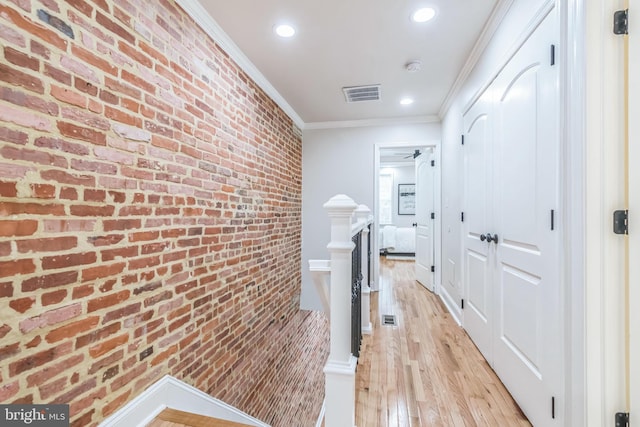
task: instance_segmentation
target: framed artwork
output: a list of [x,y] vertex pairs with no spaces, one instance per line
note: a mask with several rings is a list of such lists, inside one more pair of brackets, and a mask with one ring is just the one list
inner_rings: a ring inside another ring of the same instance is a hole
[[415,184],[398,184],[398,215],[415,215]]

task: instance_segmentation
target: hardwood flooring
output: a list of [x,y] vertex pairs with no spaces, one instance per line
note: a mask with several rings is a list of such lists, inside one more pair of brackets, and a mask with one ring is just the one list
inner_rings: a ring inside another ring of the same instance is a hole
[[[527,426],[531,425],[463,329],[456,324],[439,298],[416,282],[413,261],[400,261],[381,258],[381,276],[380,291],[371,293],[373,335],[364,336],[356,377],[356,423],[357,427],[458,426]],[[381,325],[381,315],[396,315],[397,326]]]

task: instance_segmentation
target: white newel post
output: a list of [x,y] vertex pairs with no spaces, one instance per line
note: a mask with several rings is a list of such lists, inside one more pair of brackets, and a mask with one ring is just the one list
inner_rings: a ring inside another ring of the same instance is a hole
[[330,353],[324,369],[325,377],[325,427],[355,427],[355,373],[357,360],[351,353],[351,264],[354,245],[351,239],[351,221],[353,213],[357,206],[353,200],[344,195],[336,195],[323,205],[331,220],[331,240],[327,247],[330,254],[331,263],[330,290]]
[[366,205],[360,204],[355,212],[357,220],[364,223],[365,225],[362,230],[361,237],[361,261],[363,280],[362,278],[361,297],[361,312],[362,334],[372,334],[372,325],[370,319],[370,298],[369,273],[369,255],[368,251],[370,234],[368,225],[371,221],[371,211]]

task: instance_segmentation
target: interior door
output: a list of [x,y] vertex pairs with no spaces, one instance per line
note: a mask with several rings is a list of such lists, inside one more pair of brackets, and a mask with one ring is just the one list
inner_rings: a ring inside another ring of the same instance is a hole
[[434,221],[431,214],[434,213],[434,175],[433,156],[432,149],[428,149],[415,159],[415,163],[416,189],[415,188],[416,213],[415,217],[416,221],[415,272],[417,281],[430,291],[434,293],[434,272],[431,271],[434,264]]
[[465,329],[488,362],[492,363],[492,303],[491,268],[489,256],[490,247],[486,241],[486,234],[491,229],[488,220],[491,194],[489,190],[492,183],[490,150],[491,136],[490,118],[491,92],[487,90],[464,115],[464,168],[465,172],[464,185],[464,273],[465,294],[466,298],[463,312]]
[[559,272],[559,225],[556,219],[558,207],[559,129],[557,120],[559,96],[557,66],[551,64],[549,50],[557,30],[553,10],[504,68],[493,84],[494,104],[494,155],[491,167],[495,170],[493,190],[493,219],[498,241],[494,240],[496,250],[494,332],[493,367],[533,425],[562,425],[562,411],[552,409],[552,400],[559,404],[563,387],[562,376],[563,353],[562,337],[563,323],[560,315],[561,283]]

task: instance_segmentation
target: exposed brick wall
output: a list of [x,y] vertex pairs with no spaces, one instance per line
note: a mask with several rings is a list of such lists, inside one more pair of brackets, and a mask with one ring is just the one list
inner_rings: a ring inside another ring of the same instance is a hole
[[7,0],[0,2],[0,403],[70,403],[73,426],[95,425],[167,373],[277,426],[311,425],[322,402],[322,365],[326,359],[327,323],[323,314],[299,312],[301,228],[301,137],[293,122],[170,0]]

